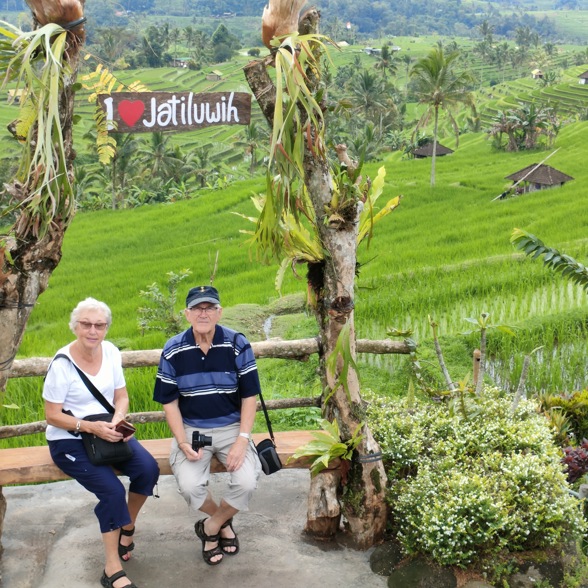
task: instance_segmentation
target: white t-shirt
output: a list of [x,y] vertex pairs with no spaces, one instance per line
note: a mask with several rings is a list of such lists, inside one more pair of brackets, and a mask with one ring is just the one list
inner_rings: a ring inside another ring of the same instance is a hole
[[[106,413],[106,410],[87,388],[71,361],[59,357],[52,362],[45,379],[42,396],[47,401],[63,405],[63,410],[72,412],[75,417],[82,418],[91,414]],[[102,363],[98,374],[94,376],[84,372],[89,379],[102,394],[108,402],[114,406],[114,391],[126,386],[123,370],[120,351],[111,343],[107,341],[102,341]],[[73,436],[65,430],[48,424],[46,431],[46,439],[51,440],[67,439],[72,440],[82,438]],[[69,344],[58,351],[57,354],[64,354],[72,359]]]

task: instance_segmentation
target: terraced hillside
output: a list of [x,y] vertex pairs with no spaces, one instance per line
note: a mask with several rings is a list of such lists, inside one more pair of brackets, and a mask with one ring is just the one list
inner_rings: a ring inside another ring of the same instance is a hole
[[588,64],[584,66],[576,66],[565,71],[562,82],[552,86],[541,87],[539,83],[529,77],[499,84],[479,95],[481,117],[485,126],[489,125],[493,116],[499,111],[515,107],[520,103],[535,103],[556,108],[560,116],[568,119],[585,118],[588,114],[588,85],[579,84],[578,76],[588,69]]

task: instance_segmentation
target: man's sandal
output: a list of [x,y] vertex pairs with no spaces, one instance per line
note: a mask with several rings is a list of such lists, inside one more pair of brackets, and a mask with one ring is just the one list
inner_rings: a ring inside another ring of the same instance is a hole
[[[219,543],[220,539],[220,534],[210,535],[210,536],[205,533],[204,526],[205,519],[201,519],[195,523],[195,532],[202,542],[202,555],[205,562],[210,565],[217,565],[221,563],[223,558],[223,551],[220,547]],[[209,550],[205,550],[205,542],[216,543],[218,544]],[[216,561],[212,561],[213,558],[220,555],[222,557]]]
[[135,527],[131,530],[126,530],[121,527],[120,530],[118,550],[119,557],[125,562],[131,560],[130,552],[134,550],[135,546],[134,542],[131,542],[130,545],[126,546],[120,543],[120,539],[123,535],[128,537],[132,537],[135,532]]
[[[101,580],[101,585],[105,588],[115,588],[113,583],[122,578],[127,576],[123,569],[117,572],[110,576],[107,576],[105,570],[104,571]],[[126,584],[123,588],[139,588],[135,584],[131,582],[130,584]]]
[[[221,530],[224,528],[229,527],[235,536],[232,538],[224,538],[220,535],[219,541],[219,545],[224,553],[228,555],[236,555],[239,551],[239,540],[235,531],[232,525],[233,519],[231,518],[221,526]],[[228,551],[227,548],[231,548],[234,547],[234,551]]]

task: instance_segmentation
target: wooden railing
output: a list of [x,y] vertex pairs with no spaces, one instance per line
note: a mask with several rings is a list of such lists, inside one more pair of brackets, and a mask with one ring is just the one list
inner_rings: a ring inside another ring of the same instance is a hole
[[[303,361],[308,360],[309,356],[319,352],[319,340],[314,338],[295,340],[271,340],[251,343],[256,359],[267,358],[293,359]],[[408,343],[389,340],[376,340],[358,339],[356,343],[356,351],[360,353],[383,354],[408,354],[413,350]],[[9,378],[44,376],[52,358],[43,357],[15,360],[9,372]],[[121,352],[123,368],[153,367],[158,365],[162,349]],[[0,439],[43,432],[47,426],[45,420],[17,425],[0,426]],[[290,398],[266,401],[267,410],[309,407],[320,407],[322,399],[318,398]],[[135,423],[165,422],[164,411],[129,413],[128,421]],[[259,401],[257,410],[261,409]]]

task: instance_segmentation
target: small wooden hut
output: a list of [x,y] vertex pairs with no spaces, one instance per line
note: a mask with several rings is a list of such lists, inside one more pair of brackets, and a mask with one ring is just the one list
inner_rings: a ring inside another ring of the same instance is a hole
[[222,80],[223,75],[222,72],[221,72],[217,70],[213,70],[213,71],[209,73],[206,75],[206,79],[210,81],[218,81]]
[[[415,158],[422,158],[431,157],[433,154],[433,142],[429,142],[424,145],[413,150],[412,153]],[[439,143],[437,143],[435,152],[437,157],[448,155],[454,152],[451,148],[446,147]]]
[[588,83],[588,70],[579,75],[579,84],[587,85]]
[[546,164],[532,164],[504,178],[518,184],[516,191],[518,193],[523,193],[562,186],[565,183],[574,179],[574,178]]

